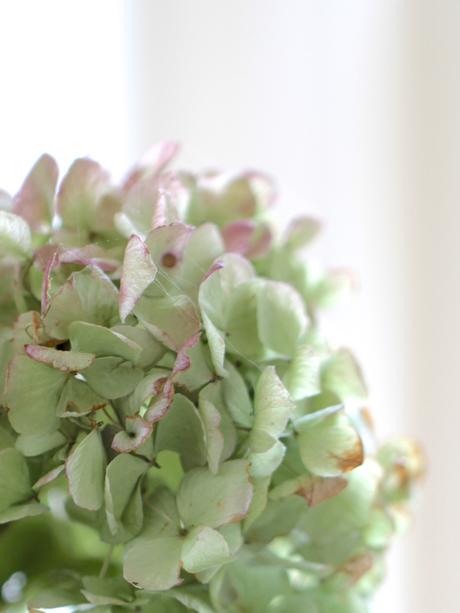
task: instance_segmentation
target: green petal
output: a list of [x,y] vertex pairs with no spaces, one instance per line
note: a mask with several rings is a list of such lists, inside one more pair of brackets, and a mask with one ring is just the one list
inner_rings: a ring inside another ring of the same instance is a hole
[[155,437],[155,445],[157,453],[163,450],[177,451],[180,455],[185,469],[205,464],[206,459],[205,434],[203,429],[203,425],[198,412],[192,402],[182,395],[176,393],[173,402],[166,415],[158,424]]
[[4,511],[0,512],[0,524],[5,524],[22,519],[26,517],[31,517],[39,515],[49,510],[46,506],[35,502],[25,504],[12,506]]
[[270,485],[270,477],[265,477],[267,478],[253,479],[254,489],[253,496],[249,510],[244,522],[244,530],[247,531],[262,513],[266,507],[268,499],[268,489]]
[[305,501],[295,495],[281,500],[269,501],[267,506],[250,527],[246,534],[246,540],[250,542],[265,543],[271,542],[274,538],[288,535],[293,529],[306,509]]
[[[310,509],[302,516],[299,527],[309,535],[310,545],[315,547],[315,553],[320,556],[323,562],[340,565],[361,550],[363,546],[364,531],[370,523],[378,489],[381,472],[374,461],[367,460],[363,465],[353,470],[347,478],[348,486],[339,494]],[[310,551],[305,552],[308,556]]]
[[149,367],[158,362],[163,356],[166,350],[164,346],[157,341],[152,336],[147,330],[140,326],[122,325],[117,325],[112,328],[112,331],[115,332],[132,341],[141,348],[141,353],[136,361],[139,366],[145,368]]
[[225,377],[227,373],[224,367],[225,355],[226,348],[225,343],[224,333],[217,328],[206,314],[207,313],[202,313],[203,323],[209,348],[212,364],[215,370],[215,372],[218,376]]
[[37,456],[61,446],[66,443],[66,439],[59,431],[49,433],[29,434],[20,434],[16,441],[16,447],[24,456],[29,457]]
[[71,376],[66,382],[59,400],[57,407],[57,415],[60,417],[68,417],[85,415],[104,408],[109,404],[107,400],[95,392],[85,382]]
[[176,497],[165,487],[159,487],[149,496],[145,499],[145,519],[141,536],[152,539],[157,537],[178,536],[180,531],[180,520],[176,504]]
[[[120,454],[109,463],[106,470],[105,484],[104,488],[105,512],[108,528],[112,537],[116,538],[116,542],[122,542],[135,536],[141,530],[143,521],[141,489],[137,485],[149,466],[146,461],[128,454]],[[127,512],[131,505],[131,514]],[[132,501],[135,497],[138,501]]]
[[227,408],[232,418],[236,424],[245,428],[252,427],[254,419],[254,410],[249,395],[247,386],[239,371],[235,368],[231,362],[227,361],[225,365],[228,374],[222,382],[224,400]]
[[93,576],[82,577],[83,588],[82,592],[90,604],[101,605],[118,605],[122,606],[134,601],[134,592],[131,586],[126,583],[121,577],[102,578]]
[[182,288],[186,289],[189,294],[196,298],[196,291],[200,283],[208,270],[217,257],[222,255],[225,249],[221,235],[216,226],[210,223],[205,223],[195,229],[191,235],[189,240],[184,249],[183,256],[183,263],[180,270],[179,284]]
[[284,455],[284,446],[278,439],[286,427],[289,417],[293,410],[294,406],[285,387],[277,375],[274,367],[270,366],[265,368],[257,383],[255,394],[255,418],[250,437],[250,450],[251,474],[255,477],[265,477],[270,475],[280,464]]
[[152,260],[149,249],[142,239],[134,234],[129,240],[125,250],[120,286],[119,306],[120,312],[120,318],[123,323],[126,318],[133,310],[138,301],[148,286],[154,281],[158,269]]
[[[7,376],[6,393],[6,403],[10,410],[8,415],[13,428],[19,433],[29,434],[50,432],[56,429],[58,423],[56,412],[60,395],[67,378],[66,374],[35,361],[25,356],[18,356],[10,362]],[[26,380],[29,385],[23,385]]]
[[361,401],[366,399],[367,395],[367,389],[359,366],[351,352],[346,349],[341,349],[325,362],[321,370],[321,383],[323,389],[335,393],[342,401],[353,400]]
[[260,280],[253,280],[238,286],[231,295],[228,300],[226,324],[224,328],[226,332],[226,344],[228,352],[239,357],[250,360],[258,359],[264,354],[264,348],[258,334],[258,295],[260,288]]
[[72,273],[68,280],[52,297],[43,320],[45,328],[49,335],[55,338],[64,340],[68,338],[68,325],[74,321],[83,321],[109,327],[118,321],[118,291],[111,281],[98,267],[89,266],[78,272]]
[[141,380],[143,376],[143,370],[134,366],[131,362],[125,361],[121,358],[117,357],[101,357],[96,359],[92,366],[86,370],[84,376],[89,386],[98,394],[108,399],[114,399],[126,396],[132,392]]
[[224,438],[220,427],[222,419],[220,413],[214,405],[208,400],[200,398],[199,405],[199,413],[204,427],[207,456],[207,460],[210,471],[215,475],[218,471],[224,449]]
[[186,571],[194,574],[223,563],[230,557],[230,552],[225,538],[217,531],[206,526],[197,526],[190,531],[184,540],[182,551],[182,558],[183,566]]
[[264,346],[280,356],[291,357],[294,353],[299,340],[305,332],[307,324],[307,318],[303,301],[297,291],[288,284],[274,281],[267,281],[260,287],[257,298],[257,320],[259,337]]
[[313,348],[310,342],[304,342],[299,344],[289,365],[283,377],[283,381],[292,399],[298,401],[313,395],[317,394],[321,391],[320,374],[321,361],[322,359],[320,353]]
[[152,538],[141,536],[136,538],[126,545],[123,566],[123,574],[125,579],[137,587],[153,591],[160,591],[167,590],[181,583],[180,576],[182,541],[181,537],[171,536]]
[[95,223],[97,210],[102,197],[108,188],[109,175],[97,162],[87,158],[81,158],[74,161],[63,178],[59,189],[57,207],[65,227],[78,228],[82,231],[91,229]]
[[1,210],[0,211],[0,258],[8,258],[14,260],[23,260],[30,256],[32,247],[31,236],[30,229],[26,221],[17,215]]
[[247,513],[252,497],[252,485],[249,479],[247,462],[243,460],[233,460],[222,464],[218,473],[214,476],[207,468],[198,468],[187,472],[181,483],[177,497],[178,510],[181,517],[186,526],[205,525],[214,528],[233,522],[240,521]]
[[32,494],[32,492],[27,464],[20,452],[13,448],[7,448],[0,451],[0,512],[6,511],[10,507],[15,504],[26,501]]
[[26,345],[25,349],[28,356],[34,360],[52,367],[67,373],[80,371],[86,369],[94,362],[95,356],[90,353],[84,353],[77,351],[63,351],[48,347],[37,345]]
[[158,340],[170,349],[178,352],[186,343],[190,339],[200,331],[200,321],[195,307],[192,301],[185,295],[177,296],[153,297],[143,296],[135,307],[134,312],[136,316],[145,328]]
[[97,510],[103,505],[105,465],[106,461],[105,454],[100,434],[97,429],[95,429],[79,442],[72,450],[66,461],[66,475],[68,480],[70,493],[73,500],[78,506],[90,510]]
[[69,324],[69,337],[73,349],[94,354],[99,357],[110,356],[120,357],[128,361],[137,362],[140,357],[142,349],[138,344],[120,333],[102,326],[82,321],[77,321]]
[[299,429],[299,449],[302,460],[307,469],[318,476],[329,477],[339,476],[352,470],[363,463],[364,456],[363,445],[359,435],[344,412],[340,410],[331,414],[321,415],[316,419],[304,422]]
[[199,302],[201,310],[209,317],[214,325],[223,330],[226,324],[226,315],[229,299],[236,288],[238,286],[254,277],[254,272],[250,263],[242,257],[236,254],[224,254],[218,261],[218,267],[202,282],[199,292]]
[[283,237],[283,248],[292,251],[296,251],[305,247],[315,238],[321,229],[321,225],[318,220],[310,217],[303,216],[293,220],[289,225]]

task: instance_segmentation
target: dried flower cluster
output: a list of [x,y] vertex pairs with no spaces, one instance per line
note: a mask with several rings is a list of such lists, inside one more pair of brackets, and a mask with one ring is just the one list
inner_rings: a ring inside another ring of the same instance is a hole
[[[370,597],[381,578],[383,554],[395,532],[405,523],[407,501],[421,465],[416,448],[406,440],[377,446],[366,407],[366,386],[351,351],[332,347],[320,334],[317,313],[348,286],[347,275],[320,273],[307,263],[303,253],[320,228],[312,218],[295,219],[283,232],[276,232],[268,219],[275,192],[267,176],[253,172],[239,174],[170,172],[166,169],[178,147],[163,142],[116,187],[102,166],[89,159],[77,159],[58,185],[58,168],[50,155],[40,157],[14,199],[2,193],[0,208],[0,522],[4,524],[44,514],[53,522],[82,523],[109,553],[100,572],[71,567],[30,582],[25,593],[32,608],[90,604],[91,611],[303,613],[360,613],[367,610]],[[52,507],[58,493],[65,502],[65,519]]]

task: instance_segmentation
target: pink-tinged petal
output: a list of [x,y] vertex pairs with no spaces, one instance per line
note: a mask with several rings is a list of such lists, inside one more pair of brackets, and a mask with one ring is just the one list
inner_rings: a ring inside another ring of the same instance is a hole
[[178,221],[179,217],[177,210],[176,203],[182,188],[175,177],[171,175],[164,175],[158,176],[154,175],[145,177],[134,184],[126,194],[121,212],[115,216],[115,223],[119,231],[128,238],[131,234],[137,234],[144,239],[151,230],[157,227]]
[[151,423],[157,422],[165,416],[173,401],[175,390],[172,381],[168,378],[163,379],[163,385],[157,396],[153,400],[144,416],[145,420]]
[[249,170],[242,174],[244,175],[251,184],[251,188],[256,198],[259,208],[264,209],[271,207],[275,202],[278,196],[275,184],[272,178],[268,174],[255,170]]
[[247,171],[240,173],[229,173],[207,172],[198,176],[195,181],[195,197],[190,201],[188,214],[191,222],[198,225],[207,221],[222,226],[243,219],[252,219],[260,212],[270,207],[275,198],[275,192],[272,181],[264,174],[254,171]]
[[187,296],[182,294],[168,295],[160,297],[143,296],[135,308],[134,313],[143,326],[160,342],[175,352],[179,352],[187,340],[199,332],[201,327],[201,321],[195,303]]
[[272,234],[267,224],[257,224],[250,220],[240,220],[227,225],[222,230],[222,234],[227,252],[239,253],[249,259],[253,259],[264,256],[269,251],[272,241]]
[[170,273],[178,269],[181,263],[184,249],[190,238],[194,230],[192,226],[181,223],[172,223],[172,224],[160,226],[151,231],[147,237],[146,242],[150,250],[153,260],[158,267],[165,270],[165,272]]
[[188,339],[184,344],[182,348],[178,351],[173,369],[170,377],[173,381],[176,376],[190,368],[191,362],[188,353],[198,342],[200,338],[201,330]]
[[84,266],[92,265],[98,267],[105,272],[113,272],[119,268],[120,262],[113,258],[109,257],[104,249],[96,245],[86,245],[82,247],[68,248],[61,249],[59,257],[60,263],[78,264]]
[[120,318],[123,323],[126,318],[132,311],[145,290],[154,281],[157,271],[157,267],[153,261],[148,247],[140,237],[133,235],[129,240],[125,252],[120,284],[119,303]]
[[170,162],[178,153],[180,149],[179,143],[174,141],[164,141],[155,144],[147,151],[138,163],[130,171],[123,182],[122,189],[126,191],[130,190],[134,185],[146,175],[156,175],[163,171]]
[[33,486],[32,486],[34,490],[37,490],[52,482],[63,472],[65,468],[65,464],[63,464],[53,469],[44,475],[35,482]]
[[39,231],[44,229],[48,229],[51,223],[53,213],[55,192],[59,173],[56,161],[49,154],[44,154],[37,161],[26,178],[20,190],[14,199],[13,206],[13,211],[25,219],[33,230]]
[[92,365],[95,359],[95,355],[87,353],[72,351],[65,351],[59,350],[45,346],[31,344],[25,346],[25,354],[36,361],[47,365],[58,370],[69,373],[72,372],[77,372],[85,369]]
[[185,342],[182,348],[178,351],[173,369],[168,377],[156,382],[155,392],[155,396],[145,415],[145,419],[152,423],[157,422],[165,416],[172,403],[174,396],[174,381],[177,376],[190,368],[191,362],[188,351],[194,347],[200,338],[200,333],[196,333]]
[[76,227],[82,229],[90,229],[95,222],[98,206],[103,196],[109,189],[109,174],[96,162],[86,157],[75,160],[64,177],[60,186],[57,199],[57,211],[61,217],[65,227]]
[[292,220],[284,233],[283,242],[285,246],[292,250],[296,250],[301,249],[311,243],[321,230],[321,223],[317,219],[305,216]]
[[125,424],[126,430],[118,433],[114,436],[112,443],[112,449],[120,453],[128,453],[136,450],[151,436],[153,429],[153,423],[150,422],[143,419],[139,415],[126,417]]
[[218,271],[223,269],[225,267],[225,263],[220,260],[216,260],[218,261],[214,262],[205,274],[202,280],[202,283],[206,281],[211,275]]
[[60,250],[59,246],[55,244],[47,244],[38,248],[34,253],[34,261],[42,271],[45,271],[49,261],[52,257],[54,253]]
[[42,284],[41,309],[41,314],[44,315],[48,308],[51,296],[51,275],[53,271],[59,264],[59,251],[57,247],[47,253],[47,259],[44,268],[44,272]]

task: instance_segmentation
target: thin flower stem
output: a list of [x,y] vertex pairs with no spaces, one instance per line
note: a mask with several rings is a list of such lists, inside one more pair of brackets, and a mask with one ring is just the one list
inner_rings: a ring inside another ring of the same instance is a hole
[[113,544],[112,543],[109,547],[107,554],[105,558],[99,574],[99,578],[103,578],[106,576],[111,560],[114,548]]

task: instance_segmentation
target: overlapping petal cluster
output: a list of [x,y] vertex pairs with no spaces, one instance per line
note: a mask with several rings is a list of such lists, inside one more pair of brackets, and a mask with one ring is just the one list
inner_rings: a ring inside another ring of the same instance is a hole
[[404,522],[408,497],[421,468],[417,450],[408,440],[379,446],[368,417],[366,384],[350,350],[332,346],[321,334],[317,313],[350,287],[350,277],[344,273],[322,273],[308,264],[304,252],[319,230],[316,220],[299,218],[280,233],[269,220],[276,190],[267,176],[254,172],[236,174],[171,172],[167,167],[177,151],[175,143],[161,143],[116,186],[101,165],[89,159],[76,160],[58,184],[58,166],[48,154],[39,158],[15,198],[2,195],[0,215],[0,522],[5,523],[48,512],[50,494],[65,491],[67,520],[92,527],[94,536],[115,550],[108,577],[74,573],[57,579],[61,586],[55,595],[49,585],[31,591],[32,607],[89,604],[94,611],[301,613],[357,613],[365,610],[381,575],[383,553]]

